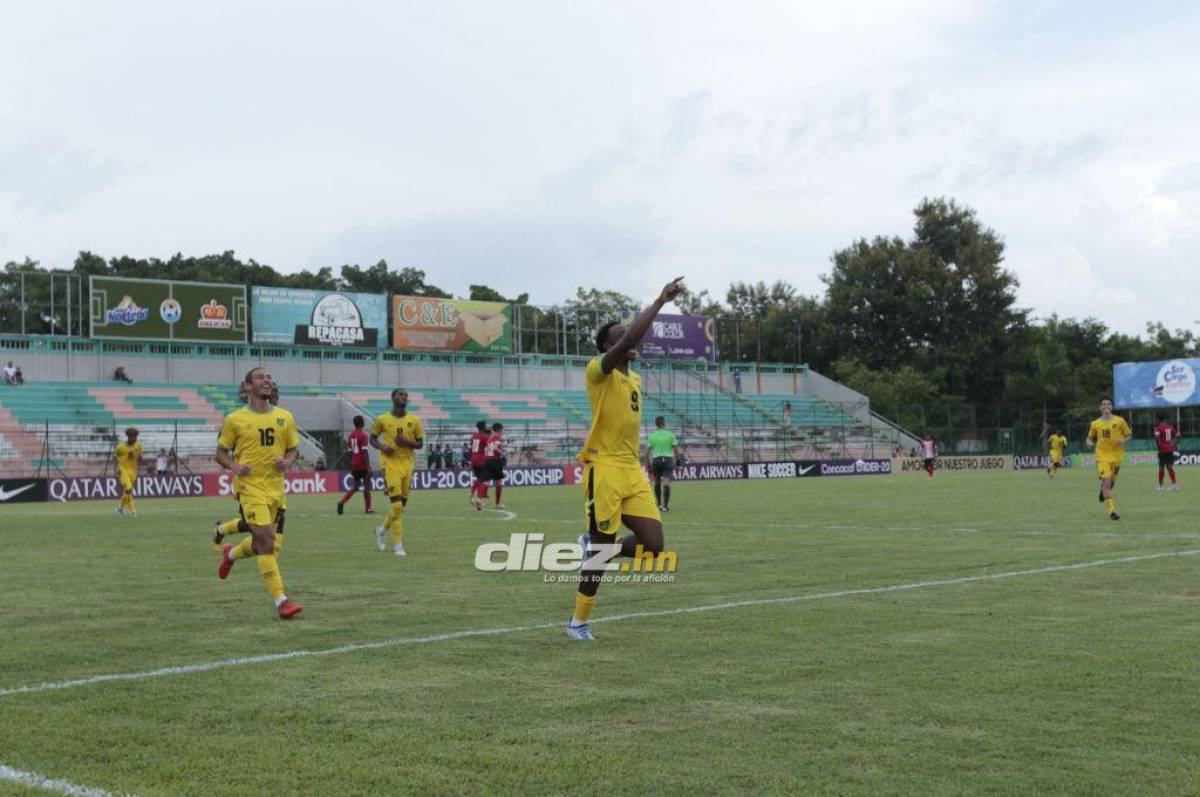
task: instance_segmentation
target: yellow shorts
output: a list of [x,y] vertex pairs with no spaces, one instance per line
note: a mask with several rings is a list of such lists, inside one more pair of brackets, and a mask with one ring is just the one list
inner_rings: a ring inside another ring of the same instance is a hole
[[270,526],[276,523],[278,512],[284,508],[283,493],[269,494],[243,490],[238,497],[240,512],[247,523],[252,526]]
[[408,498],[410,492],[413,470],[409,467],[384,467],[385,491],[389,499]]
[[1100,479],[1110,479],[1115,480],[1118,476],[1121,463],[1121,460],[1101,460],[1097,459],[1097,468]]
[[119,475],[119,480],[123,491],[132,492],[135,486],[137,475],[125,472],[121,472]]
[[586,464],[582,474],[585,497],[584,507],[589,531],[605,534],[616,534],[621,526],[621,515],[627,515],[662,520],[644,471],[637,465],[620,465]]
[[1052,464],[1059,465],[1063,465],[1063,456],[1061,452],[1051,452],[1050,459]]

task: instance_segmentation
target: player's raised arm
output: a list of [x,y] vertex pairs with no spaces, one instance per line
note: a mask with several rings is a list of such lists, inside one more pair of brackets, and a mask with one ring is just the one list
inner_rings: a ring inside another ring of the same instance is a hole
[[684,288],[683,277],[678,277],[667,284],[656,299],[637,316],[618,341],[606,350],[601,361],[602,370],[607,374],[623,362],[626,354],[635,348],[650,328],[652,322],[662,307],[679,295]]

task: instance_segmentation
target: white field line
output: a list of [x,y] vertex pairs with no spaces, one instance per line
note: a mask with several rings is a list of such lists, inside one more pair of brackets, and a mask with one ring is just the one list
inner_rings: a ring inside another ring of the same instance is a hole
[[[463,638],[497,636],[563,627],[564,620],[513,626],[463,630],[418,637],[406,637],[350,644],[325,649],[293,651],[197,663],[137,672],[105,674],[76,679],[0,689],[0,698],[62,690],[108,682],[127,682],[293,659],[347,654],[359,651],[444,642]],[[1015,578],[1176,557],[1200,555],[1200,548],[1039,567],[1029,569],[869,588],[863,588],[771,598],[740,600],[615,615],[594,619],[593,624],[698,613],[747,607],[800,603],[837,598],[881,594]]]
[[27,787],[74,797],[116,797],[109,792],[96,788],[74,784],[64,780],[48,778],[39,774],[19,770],[0,764],[0,781],[6,781],[19,784]]

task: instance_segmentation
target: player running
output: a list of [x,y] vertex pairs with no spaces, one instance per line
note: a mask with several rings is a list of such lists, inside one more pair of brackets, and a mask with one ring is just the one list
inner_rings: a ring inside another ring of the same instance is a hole
[[[504,448],[505,444],[502,436],[503,424],[494,422],[485,447],[485,467],[488,479],[495,487],[495,509],[504,509],[504,505],[501,500],[506,459]],[[486,483],[484,489],[486,500]]]
[[382,524],[376,528],[376,539],[380,551],[386,551],[386,535],[390,530],[395,556],[406,556],[403,540],[403,517],[408,500],[417,450],[423,447],[423,425],[418,417],[407,412],[408,392],[401,388],[395,388],[391,395],[393,405],[391,411],[375,418],[369,438],[370,445],[381,452],[381,464],[385,480],[385,488],[390,504],[389,511]]
[[351,476],[356,484],[337,502],[337,514],[342,515],[346,504],[361,488],[363,492],[366,514],[373,514],[370,483],[371,479],[369,451],[369,439],[364,430],[365,422],[363,415],[355,415],[352,420],[354,428],[348,435],[346,445],[350,456]]
[[923,461],[923,469],[927,472],[929,477],[933,478],[938,454],[936,441],[926,432],[920,442],[920,450]]
[[1047,469],[1047,475],[1052,478],[1054,477],[1064,461],[1064,452],[1069,440],[1063,435],[1059,434],[1056,429],[1051,429],[1051,433],[1047,440],[1049,452],[1049,461]]
[[1113,405],[1110,397],[1104,396],[1100,402],[1101,417],[1091,423],[1087,439],[1087,446],[1095,449],[1097,466],[1100,482],[1099,500],[1104,504],[1111,520],[1115,521],[1119,520],[1112,494],[1124,454],[1124,444],[1131,438],[1131,430],[1124,419],[1112,413]]
[[277,552],[282,535],[277,533],[276,524],[284,504],[284,474],[298,456],[299,436],[294,418],[288,410],[271,405],[273,379],[263,367],[255,367],[246,374],[245,381],[248,386],[248,405],[229,414],[222,424],[216,454],[218,464],[234,473],[240,513],[249,528],[250,535],[235,546],[229,543],[223,545],[218,577],[225,580],[237,559],[256,558],[260,575],[274,602],[280,619],[290,619],[302,611],[302,607],[287,598],[279,571]]
[[1171,482],[1170,491],[1178,491],[1179,487],[1174,467],[1178,442],[1181,435],[1178,427],[1170,423],[1165,416],[1159,416],[1159,422],[1153,433],[1157,446],[1159,463],[1157,491],[1164,491],[1164,470],[1169,474]]
[[646,460],[654,479],[654,494],[657,505],[662,512],[669,512],[669,505],[671,494],[671,482],[673,478],[675,465],[679,455],[677,439],[674,434],[665,428],[665,418],[658,415],[655,419],[656,430],[648,436]]
[[115,511],[117,515],[124,515],[127,509],[132,517],[138,516],[133,494],[137,478],[139,465],[143,454],[143,445],[138,442],[139,430],[131,426],[125,430],[126,442],[117,444],[114,453],[117,465],[118,476],[122,489],[122,493]]
[[[214,524],[213,547],[214,552],[220,552],[224,538],[228,535],[236,533],[250,533],[250,528],[241,514],[239,505],[239,514],[229,520],[222,522],[218,521]],[[276,528],[275,551],[277,556],[281,553],[283,545],[283,537],[287,505],[285,492],[283,501],[277,513]],[[280,396],[278,384],[272,381],[270,395],[268,400],[271,406],[276,408],[279,404]],[[239,387],[239,397],[244,405],[249,403],[249,386],[244,381]],[[238,495],[236,490],[230,496],[238,503]]]
[[[630,557],[647,553],[656,556],[664,550],[661,517],[640,464],[639,451],[642,394],[639,375],[629,367],[637,355],[635,348],[649,329],[657,313],[683,290],[682,276],[667,284],[653,303],[641,312],[628,328],[611,321],[597,332],[596,343],[600,355],[591,360],[584,371],[587,393],[592,413],[592,426],[577,459],[583,464],[584,507],[588,530],[578,538],[585,557],[573,613],[566,630],[570,638],[580,640],[593,640],[588,624],[605,563],[590,561],[594,553],[599,561],[612,557],[604,552],[619,549],[619,555]],[[634,533],[617,542],[617,531],[622,524]]]
[[470,494],[470,499],[477,511],[481,511],[483,504],[487,498],[487,484],[486,447],[490,436],[486,421],[481,420],[476,423],[477,430],[469,439],[469,459],[472,472],[472,484]]

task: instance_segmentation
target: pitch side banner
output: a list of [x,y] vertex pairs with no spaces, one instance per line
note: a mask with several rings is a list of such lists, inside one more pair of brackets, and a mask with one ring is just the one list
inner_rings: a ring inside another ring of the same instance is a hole
[[387,314],[387,299],[386,295],[345,292],[326,292],[303,289],[253,286],[251,292],[252,339],[254,343],[371,348],[386,346]]
[[500,303],[395,295],[393,299],[393,348],[405,350],[435,350],[473,352],[490,351],[511,352],[513,347],[512,328],[512,308],[509,304]]
[[245,286],[220,284],[91,276],[89,280],[90,300],[90,333],[93,338],[153,339],[204,342],[246,342],[248,310]]
[[[1012,458],[1013,466],[1014,470],[1047,470],[1050,466],[1050,458],[1048,454],[1035,454],[1033,455],[1017,455]],[[1066,468],[1073,467],[1074,463],[1074,457],[1064,455],[1060,468]]]
[[1116,408],[1158,408],[1200,405],[1200,392],[1197,388],[1200,377],[1200,358],[1159,361],[1119,363],[1113,366],[1114,400]]
[[879,458],[870,458],[854,460],[840,460],[820,461],[819,468],[821,476],[849,476],[886,475],[893,472],[891,459]]
[[[1139,451],[1131,453],[1127,453],[1122,462],[1122,466],[1157,466],[1159,463],[1157,451]],[[1200,455],[1193,453],[1177,453],[1175,459],[1175,466],[1187,466],[1200,464]],[[1092,468],[1096,466],[1096,458],[1094,454],[1084,454],[1080,456],[1081,466],[1087,468]]]
[[714,319],[706,316],[659,314],[655,318],[649,331],[637,349],[643,357],[716,361],[717,354]]
[[[935,471],[962,472],[982,472],[986,471],[997,472],[1011,470],[1014,466],[1012,457],[1007,455],[988,456],[952,455],[935,457]],[[894,459],[892,463],[893,472],[901,474],[924,474],[924,459],[907,457]]]
[[14,503],[46,501],[47,496],[47,483],[45,479],[35,478],[27,478],[21,479],[8,478],[0,480],[0,505]]
[[[54,478],[47,480],[48,499],[60,502],[105,499],[115,501],[121,496],[122,490],[118,477],[112,476],[92,478]],[[179,497],[193,497],[217,494],[206,490],[206,477],[199,475],[182,475],[160,476],[140,476],[134,484],[134,498]]]

